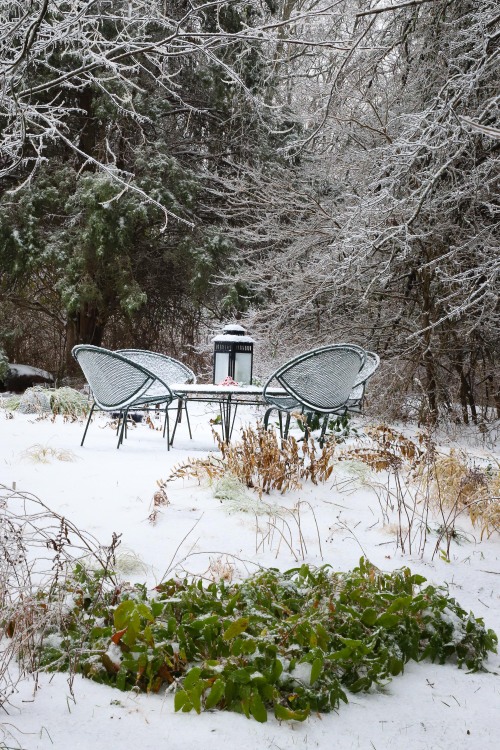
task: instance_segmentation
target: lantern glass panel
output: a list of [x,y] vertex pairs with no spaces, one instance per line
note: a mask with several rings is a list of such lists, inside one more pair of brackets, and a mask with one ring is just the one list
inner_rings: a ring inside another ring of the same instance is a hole
[[235,352],[235,374],[234,379],[235,381],[244,385],[248,385],[251,383],[252,355],[250,352]]
[[215,352],[215,358],[214,383],[217,384],[224,380],[228,376],[229,372],[229,352]]

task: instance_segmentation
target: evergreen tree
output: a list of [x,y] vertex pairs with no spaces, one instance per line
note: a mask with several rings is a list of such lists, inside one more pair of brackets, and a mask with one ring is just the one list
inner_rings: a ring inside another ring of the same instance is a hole
[[[84,9],[84,32],[42,49],[41,57],[23,60],[24,76],[14,79],[22,102],[26,76],[32,76],[30,106],[39,113],[56,95],[65,99],[53,140],[46,131],[22,144],[24,158],[15,171],[6,168],[0,200],[0,295],[15,308],[49,311],[47,324],[64,328],[67,365],[72,345],[82,342],[100,344],[106,341],[106,330],[112,324],[108,337],[151,346],[158,343],[159,333],[173,326],[178,329],[177,345],[194,345],[206,310],[218,318],[227,306],[240,302],[211,284],[214,275],[231,263],[235,246],[220,232],[220,210],[227,200],[224,182],[261,157],[273,128],[272,117],[256,105],[256,99],[265,97],[265,49],[257,38],[247,39],[248,30],[270,16],[268,7],[245,3],[203,5],[198,10],[187,2],[153,4],[146,19],[140,17],[141,3],[134,5],[137,18],[127,18],[127,5],[117,2],[98,10]],[[105,42],[121,50],[123,37],[131,38],[136,30],[137,55],[120,71],[113,70]],[[61,20],[62,9],[39,3],[41,27],[48,34]],[[15,130],[16,118],[0,118],[4,143]],[[86,55],[95,47],[101,55],[94,68],[86,69]],[[153,57],[146,49],[146,40],[158,45]],[[167,46],[164,35],[175,28]]]

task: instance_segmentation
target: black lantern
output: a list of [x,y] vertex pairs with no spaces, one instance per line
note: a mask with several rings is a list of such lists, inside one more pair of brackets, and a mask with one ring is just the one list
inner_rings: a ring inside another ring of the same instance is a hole
[[214,347],[214,361],[213,380],[214,384],[219,384],[228,376],[242,385],[249,385],[252,381],[253,357],[253,348],[254,340],[247,335],[243,327],[235,324],[225,325],[222,334],[213,337]]

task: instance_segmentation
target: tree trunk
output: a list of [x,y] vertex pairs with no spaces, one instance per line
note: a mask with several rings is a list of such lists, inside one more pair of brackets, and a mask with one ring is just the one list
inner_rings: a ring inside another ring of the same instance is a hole
[[431,293],[431,275],[427,268],[420,272],[422,295],[422,322],[424,350],[423,355],[423,361],[425,372],[425,388],[429,410],[428,419],[433,424],[437,423],[438,413],[438,403],[436,371],[434,357],[431,346],[433,337],[432,320],[433,301]]
[[96,346],[100,346],[102,341],[106,322],[102,317],[99,310],[94,306],[87,304],[79,311],[68,318],[67,326],[66,357],[67,368],[68,372],[77,372],[76,364],[71,354],[73,347],[79,344],[90,344]]
[[[80,132],[79,147],[85,154],[94,157],[95,155],[97,136],[97,121],[93,113],[93,104],[94,94],[91,86],[88,86],[79,93],[79,101],[80,109],[85,113],[81,115],[82,125]],[[95,169],[90,163],[86,165],[86,169]]]

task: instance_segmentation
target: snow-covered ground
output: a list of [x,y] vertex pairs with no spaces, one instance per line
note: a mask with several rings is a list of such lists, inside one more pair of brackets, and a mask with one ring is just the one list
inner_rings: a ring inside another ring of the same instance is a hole
[[[278,532],[266,536],[269,516],[237,509],[214,497],[213,488],[191,479],[180,479],[166,486],[170,505],[162,507],[155,526],[148,521],[158,480],[166,480],[175,465],[215,450],[209,421],[214,415],[207,405],[195,404],[190,409],[194,440],[189,440],[185,421],[178,428],[174,449],[168,451],[160,433],[140,423],[118,451],[113,431],[104,415],[97,418],[90,428],[84,448],[80,447],[83,423],[0,412],[0,484],[37,495],[46,505],[107,544],[113,532],[121,533],[121,562],[128,580],[146,580],[153,587],[169,569],[216,576],[221,569],[233,566],[235,578],[243,577],[260,565],[289,569],[303,559],[314,566],[329,562],[335,570],[349,570],[364,552],[374,565],[388,571],[407,565],[434,584],[448,584],[451,596],[500,634],[500,541],[496,534],[481,542],[465,517],[456,522],[464,536],[452,544],[450,562],[432,554],[436,539],[429,539],[424,556],[403,554],[396,548],[394,528],[384,525],[382,510],[366,470],[357,476],[352,463],[338,464],[329,482],[316,486],[306,482],[300,491],[268,496],[275,525],[301,501],[300,522],[307,551],[301,548],[297,525],[291,521],[291,551]],[[3,716],[4,745],[32,750],[108,750],[110,746],[124,747],[220,750],[226,748],[273,750],[323,748],[382,750],[386,748],[494,750],[499,747],[500,725],[500,656],[491,654],[486,665],[491,672],[470,674],[453,665],[411,664],[383,690],[350,696],[350,703],[331,715],[313,715],[303,723],[279,723],[271,714],[266,725],[229,712],[174,713],[172,695],[136,695],[101,686],[79,677],[74,681],[75,702],[70,695],[66,674],[41,675],[35,696],[32,681],[22,682],[12,697],[8,715]],[[243,424],[255,422],[258,410],[248,407],[237,415]],[[47,463],[34,460],[44,447]],[[488,451],[477,446],[474,450],[484,458]]]

